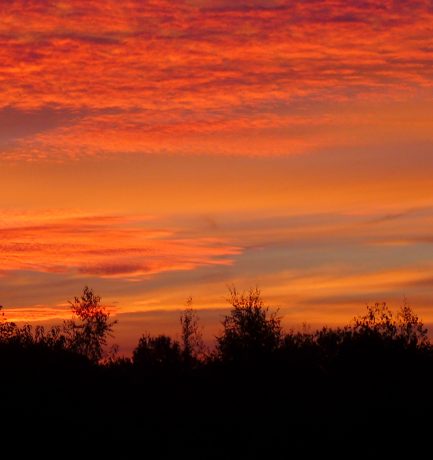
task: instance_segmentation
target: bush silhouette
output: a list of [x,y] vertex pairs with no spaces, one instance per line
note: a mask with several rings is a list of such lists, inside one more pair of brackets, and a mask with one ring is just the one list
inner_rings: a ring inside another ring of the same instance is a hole
[[133,351],[133,363],[136,368],[142,371],[151,373],[164,371],[165,372],[174,372],[180,369],[182,360],[180,347],[177,341],[173,341],[170,337],[163,335],[153,337],[148,334],[142,336],[139,340],[137,347]]
[[217,352],[220,358],[224,361],[248,361],[260,359],[269,354],[276,351],[280,345],[282,337],[281,319],[277,317],[275,312],[270,312],[269,307],[265,306],[258,288],[250,289],[248,293],[239,293],[234,286],[228,290],[230,294],[228,301],[232,307],[230,314],[225,317],[222,323],[223,327],[223,332],[221,336],[217,337]]
[[427,346],[428,342],[427,330],[424,326],[422,322],[405,301],[403,305],[398,312],[396,319],[386,303],[376,303],[371,306],[367,306],[367,313],[361,316],[355,317],[353,329],[354,334],[360,336],[367,336],[379,338],[383,341],[389,341],[398,342],[404,346],[410,348]]

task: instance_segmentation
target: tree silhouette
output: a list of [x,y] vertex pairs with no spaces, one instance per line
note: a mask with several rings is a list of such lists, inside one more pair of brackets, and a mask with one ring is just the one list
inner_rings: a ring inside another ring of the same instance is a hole
[[192,299],[190,296],[186,302],[186,307],[180,316],[181,332],[182,358],[186,367],[190,367],[202,357],[204,353],[204,345],[201,330],[199,324],[199,317],[192,307]]
[[375,335],[384,339],[392,339],[396,336],[398,329],[392,312],[385,302],[381,303],[376,303],[373,305],[367,305],[367,313],[354,318],[354,332],[361,335]]
[[133,362],[134,366],[142,371],[152,372],[165,371],[171,371],[178,370],[181,362],[181,350],[179,344],[168,336],[162,335],[153,337],[148,334],[145,334],[140,338],[137,346],[133,351]]
[[386,303],[377,303],[367,306],[367,314],[355,317],[353,330],[355,334],[366,336],[376,336],[383,340],[399,342],[407,347],[422,347],[428,345],[428,338],[427,331],[422,322],[412,310],[405,299],[403,305],[398,312],[396,319]]
[[18,328],[16,324],[8,321],[3,310],[3,306],[1,304],[0,306],[0,343],[6,343],[11,340],[11,339],[16,333]]
[[80,297],[75,297],[73,301],[69,301],[72,311],[75,316],[72,320],[65,321],[63,328],[69,349],[85,356],[91,361],[97,363],[105,356],[105,349],[108,337],[112,335],[113,327],[118,321],[110,321],[110,314],[107,310],[101,303],[101,297],[94,294],[93,290],[85,286]]
[[428,331],[424,326],[423,322],[419,318],[412,310],[408,303],[406,298],[398,313],[397,319],[398,335],[401,340],[409,347],[416,347],[425,348],[429,346]]
[[239,293],[235,287],[229,287],[230,296],[227,300],[232,306],[230,314],[225,317],[222,323],[224,329],[222,335],[217,338],[217,351],[223,361],[260,359],[264,355],[274,352],[280,345],[282,337],[281,319],[277,316],[276,312],[270,312],[269,307],[265,306],[258,288],[251,288],[248,293]]

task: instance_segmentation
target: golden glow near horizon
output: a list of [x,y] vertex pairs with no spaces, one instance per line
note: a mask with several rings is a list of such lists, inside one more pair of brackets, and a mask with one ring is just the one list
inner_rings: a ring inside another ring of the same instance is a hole
[[0,33],[0,302],[13,320],[50,321],[67,316],[67,303],[86,283],[96,289],[119,316],[121,345],[139,330],[171,329],[167,312],[181,308],[186,297],[192,294],[209,328],[214,331],[224,304],[225,285],[234,282],[242,289],[258,284],[271,304],[279,305],[287,325],[347,322],[369,302],[386,300],[397,305],[405,295],[425,320],[432,322],[433,236],[433,9],[430,1],[385,2],[345,1],[290,2],[283,0],[211,0],[151,1],[77,0],[65,2],[12,0],[1,5]]

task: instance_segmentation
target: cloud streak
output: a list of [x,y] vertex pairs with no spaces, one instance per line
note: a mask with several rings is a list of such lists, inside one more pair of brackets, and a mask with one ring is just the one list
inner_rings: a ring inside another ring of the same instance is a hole
[[[215,215],[204,223],[202,218],[182,216],[163,218],[84,215],[77,212],[51,211],[38,214],[4,213],[0,233],[2,264],[0,283],[2,303],[8,307],[8,316],[16,320],[47,321],[68,317],[69,311],[63,302],[81,290],[83,284],[89,284],[101,293],[114,314],[123,316],[125,338],[128,330],[142,331],[144,327],[134,315],[153,310],[172,311],[175,318],[185,299],[192,294],[197,308],[216,310],[208,333],[214,333],[225,307],[225,286],[233,282],[241,289],[259,284],[269,304],[279,306],[287,326],[299,326],[304,320],[315,325],[344,323],[360,312],[366,303],[386,300],[396,305],[406,295],[424,319],[431,321],[430,293],[433,276],[433,242],[426,229],[433,221],[432,207],[400,209],[395,212],[341,214],[335,213],[293,214],[258,217],[254,215]],[[146,326],[163,330],[164,322],[161,318]],[[174,333],[177,322],[171,320],[170,332]]]
[[230,265],[233,261],[233,257],[240,253],[240,247],[227,244],[223,239],[209,238],[187,238],[178,236],[176,230],[152,228],[152,224],[145,220],[105,216],[87,216],[46,221],[37,224],[37,216],[34,215],[32,224],[4,225],[0,227],[0,249],[2,256],[2,274],[18,271],[57,273],[67,276],[78,277],[82,275],[103,278],[122,278],[134,281],[160,273],[169,271],[190,270],[203,266],[216,265]]

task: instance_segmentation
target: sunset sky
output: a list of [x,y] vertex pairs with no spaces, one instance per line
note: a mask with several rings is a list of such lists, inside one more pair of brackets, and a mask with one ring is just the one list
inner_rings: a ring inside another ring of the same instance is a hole
[[54,322],[70,316],[67,301],[88,285],[94,288],[118,319],[117,342],[127,351],[143,331],[177,333],[179,311],[190,294],[210,336],[216,330],[226,307],[227,285],[234,283],[240,290],[259,285],[268,304],[279,307],[285,327],[343,323],[362,312],[366,304],[382,300],[397,308],[405,297],[427,323],[433,323],[433,2],[429,0],[311,0],[302,2],[281,0],[68,0],[3,0],[0,5],[0,298],[9,319]]

